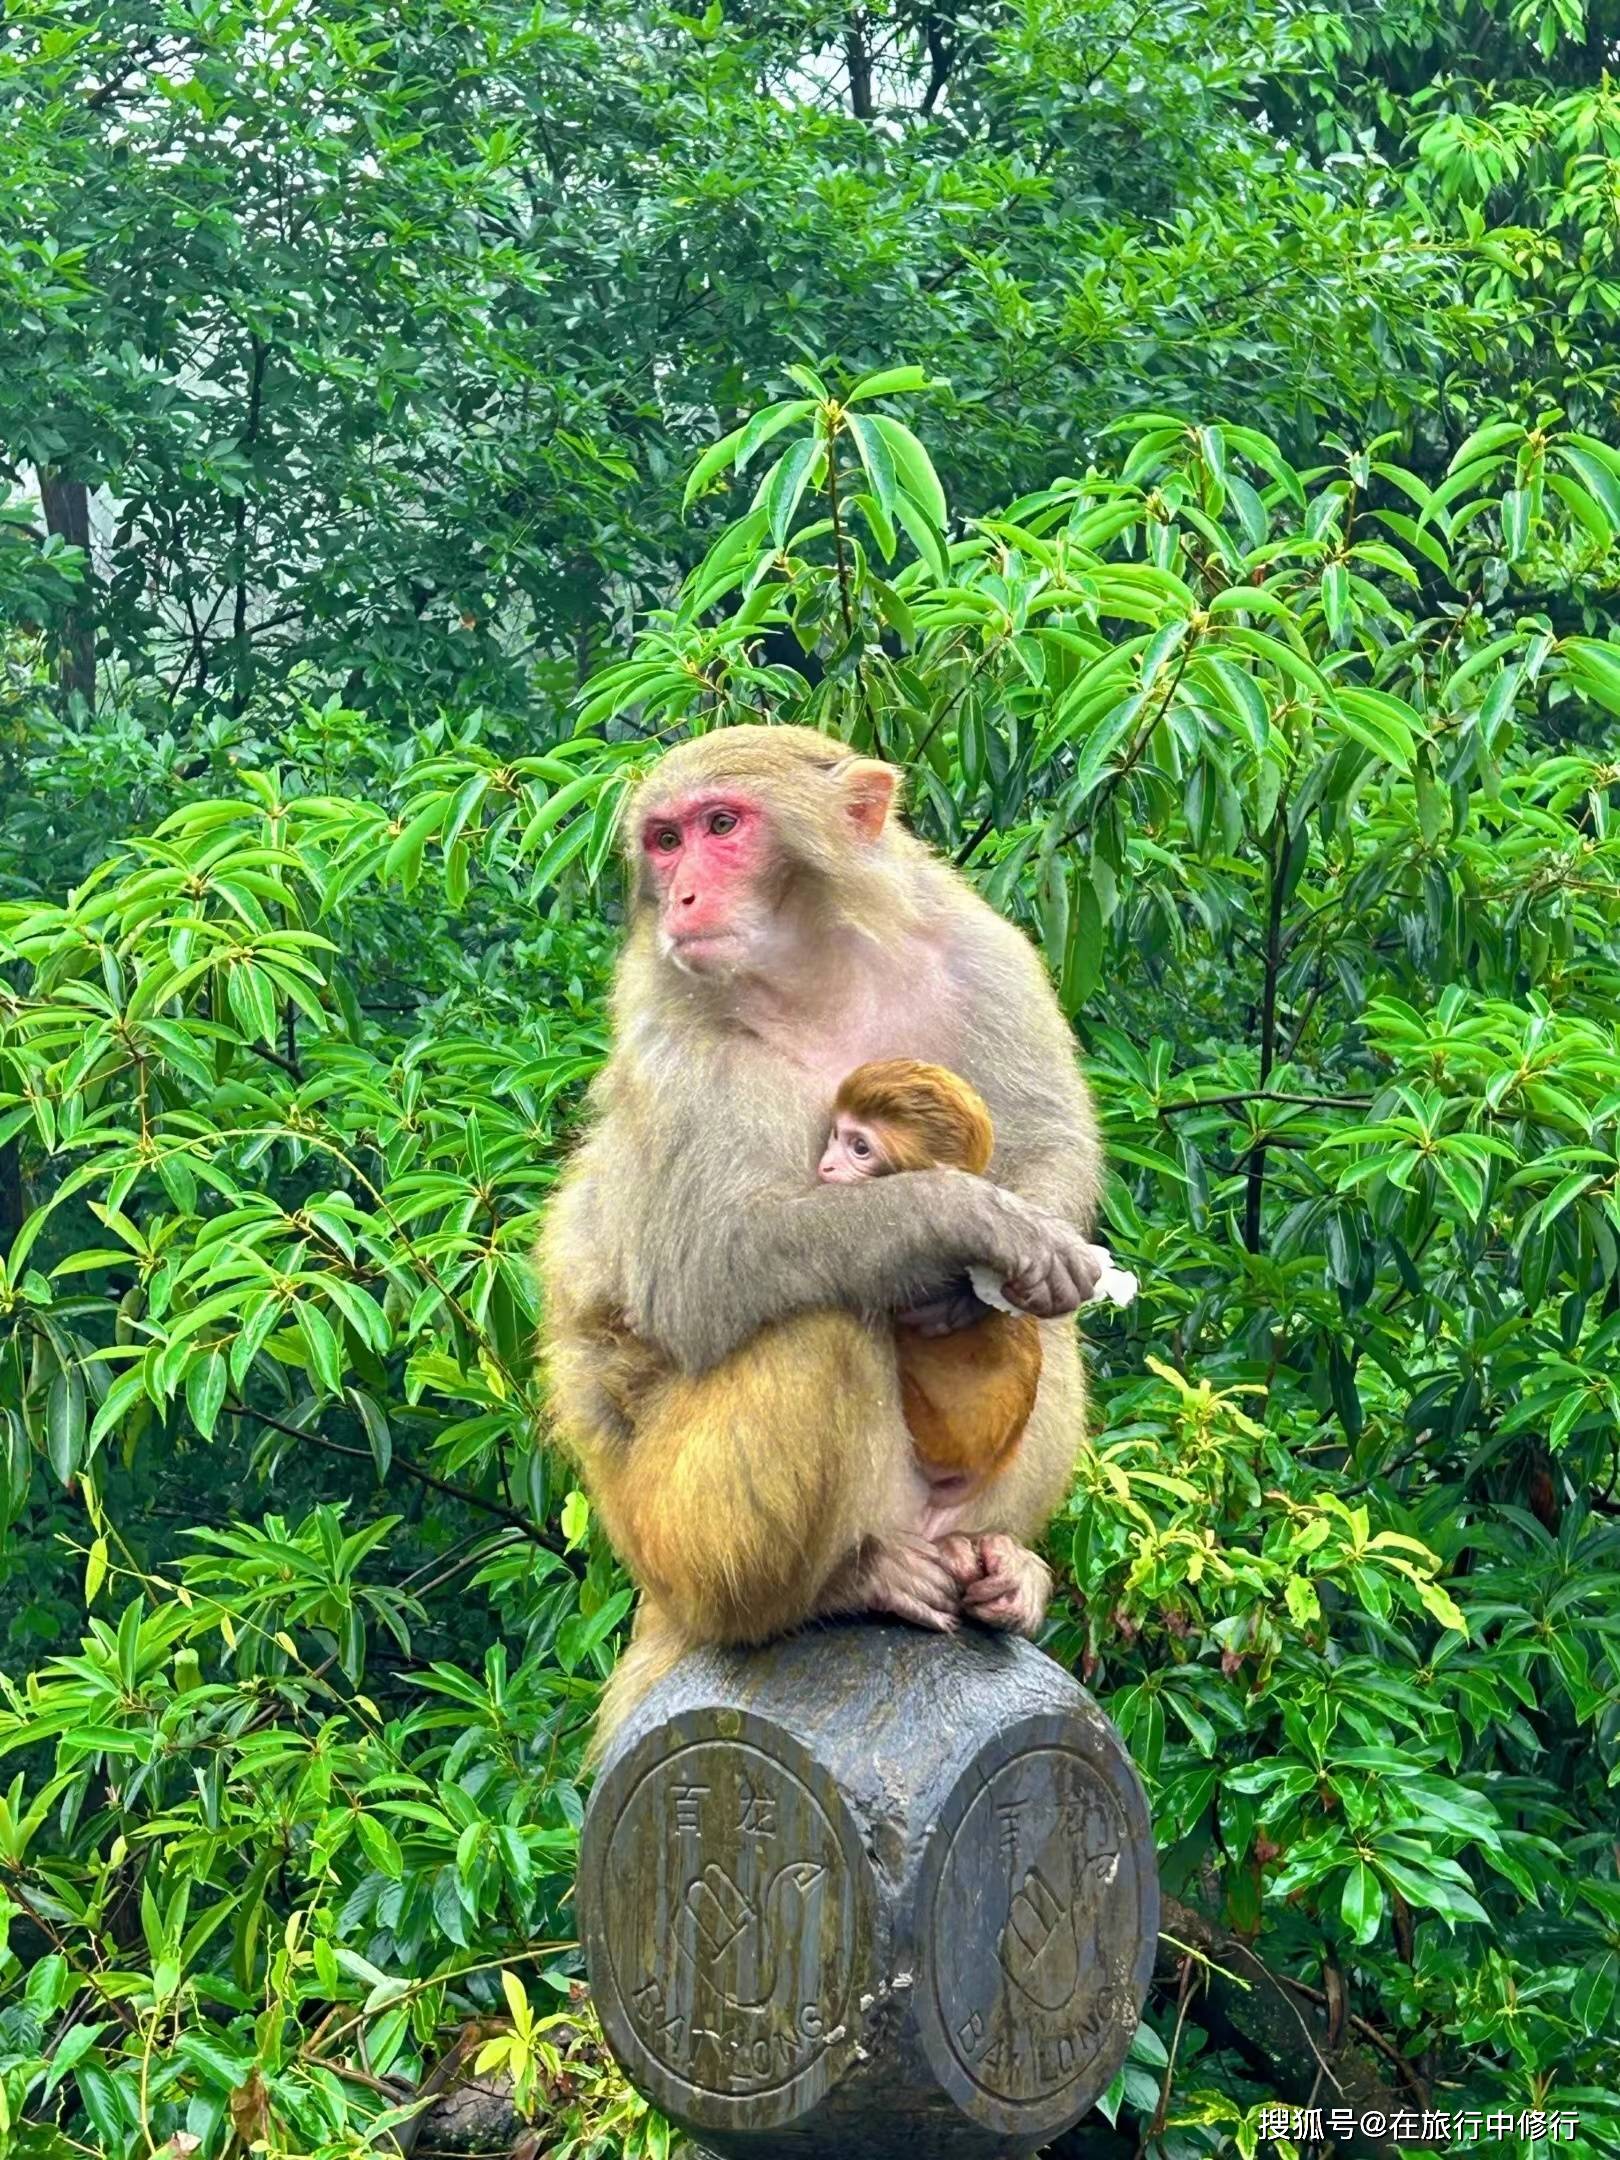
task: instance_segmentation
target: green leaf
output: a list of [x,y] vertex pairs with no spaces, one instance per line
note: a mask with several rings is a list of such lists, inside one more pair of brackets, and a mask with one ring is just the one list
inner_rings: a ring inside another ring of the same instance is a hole
[[525,826],[518,844],[519,856],[526,855],[544,834],[605,787],[612,776],[599,772],[589,772],[572,781],[543,800],[534,811]]
[[940,584],[949,583],[950,567],[942,528],[934,524],[909,493],[899,493],[893,501],[892,513]]
[[1300,1627],[1312,1626],[1321,1620],[1321,1606],[1315,1586],[1309,1577],[1301,1574],[1290,1574],[1285,1584],[1285,1604],[1290,1615]]
[[400,1881],[404,1873],[404,1860],[396,1840],[383,1822],[375,1816],[362,1812],[354,1819],[359,1840],[369,1862],[390,1880]]
[[1424,1609],[1444,1627],[1455,1631],[1466,1639],[1469,1633],[1466,1615],[1445,1590],[1437,1583],[1425,1579],[1417,1585],[1417,1596]]
[[1358,1860],[1347,1873],[1340,1901],[1340,1916],[1357,1947],[1366,1947],[1374,1940],[1382,1923],[1386,1900],[1383,1886],[1370,1867]]
[[447,795],[437,795],[415,812],[389,846],[381,866],[384,882],[398,875],[407,894],[413,890],[419,878],[425,846],[428,839],[442,827],[451,810],[451,798]]
[[1531,498],[1526,490],[1513,488],[1504,495],[1501,508],[1504,551],[1509,562],[1523,556],[1528,540],[1531,518]]
[[463,1949],[470,1947],[469,1914],[463,1899],[456,1868],[452,1866],[440,1867],[434,1877],[431,1901],[434,1920],[441,1931],[451,1942]]
[[203,1439],[211,1438],[227,1389],[229,1374],[227,1357],[218,1348],[211,1348],[200,1358],[191,1363],[186,1372],[185,1393],[188,1413]]
[[744,470],[755,450],[791,425],[810,416],[817,409],[813,399],[789,400],[766,408],[754,415],[742,430],[735,457],[735,465],[738,472]]
[[1612,2032],[1611,2021],[1620,1982],[1620,1950],[1611,1948],[1587,1960],[1577,1976],[1570,1998],[1571,2012],[1584,2031],[1592,2036],[1601,2036]]
[[945,387],[946,378],[928,378],[924,369],[915,365],[902,365],[875,372],[862,378],[846,393],[842,402],[847,406],[873,397],[923,391],[933,387]]
[[1345,731],[1389,764],[1403,770],[1412,767],[1416,745],[1414,726],[1417,716],[1400,701],[1380,692],[1339,686],[1335,695],[1336,718]]
[[789,378],[823,404],[831,403],[830,393],[825,383],[816,371],[800,362],[788,365],[784,371]]
[[1570,675],[1580,689],[1611,712],[1620,714],[1620,648],[1584,638],[1572,637],[1564,639],[1562,649]]
[[391,1428],[384,1412],[371,1396],[363,1390],[352,1387],[345,1391],[361,1419],[373,1457],[379,1484],[386,1484],[391,1466],[393,1451]]
[[[890,416],[872,415],[867,424],[880,435],[891,456],[899,488],[915,502],[934,528],[943,534],[948,522],[948,511],[945,495],[925,448],[912,431]],[[902,516],[897,505],[896,516]]]
[[726,467],[734,463],[747,429],[743,426],[734,430],[712,446],[696,461],[686,484],[681,506],[683,514]]
[[870,419],[851,415],[848,427],[878,501],[886,515],[893,516],[898,483],[895,465],[887,444]]
[[1101,781],[1113,758],[1131,736],[1144,701],[1139,691],[1121,701],[1095,725],[1080,746],[1071,779],[1064,792],[1065,803],[1071,812],[1082,805]]
[[1193,664],[1194,677],[1206,675],[1212,679],[1225,703],[1239,722],[1252,748],[1258,753],[1266,750],[1270,739],[1270,715],[1266,700],[1251,675],[1228,659],[1212,654],[1203,654]]
[[82,1372],[76,1363],[58,1371],[53,1377],[47,1392],[45,1425],[47,1457],[59,1481],[66,1486],[78,1470],[83,1460],[86,1440],[86,1389]]
[[1347,563],[1336,561],[1327,565],[1323,573],[1321,587],[1323,612],[1330,636],[1336,645],[1347,643],[1351,624],[1350,575]]
[[783,547],[814,467],[824,448],[816,437],[810,436],[792,445],[771,471],[761,497],[772,537],[778,550]]
[[297,1306],[298,1329],[309,1356],[311,1370],[328,1394],[341,1395],[343,1388],[341,1351],[338,1339],[325,1314],[318,1305],[305,1297]]
[[1447,475],[1460,471],[1474,460],[1523,440],[1525,431],[1521,422],[1500,421],[1482,425],[1466,438],[1448,463]]

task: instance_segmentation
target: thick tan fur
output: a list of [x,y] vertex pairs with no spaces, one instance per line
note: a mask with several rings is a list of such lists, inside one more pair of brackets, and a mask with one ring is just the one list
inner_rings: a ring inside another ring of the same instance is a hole
[[[770,809],[781,855],[772,904],[798,956],[791,982],[681,974],[660,944],[657,901],[638,862],[632,927],[616,981],[614,1053],[593,1091],[591,1129],[555,1193],[540,1250],[552,1419],[647,1603],[601,1720],[604,1734],[684,1646],[760,1641],[823,1613],[859,1606],[867,1557],[919,1532],[928,1501],[901,1410],[892,1316],[977,1261],[1041,1283],[1070,1282],[1097,1196],[1097,1133],[1068,1032],[1033,948],[910,835],[882,817],[893,775],[809,730],[744,727],[700,738],[670,752],[644,785],[626,820],[633,861],[642,814],[712,785],[744,789]],[[813,1186],[827,1103],[843,1071],[894,1055],[946,1063],[982,1092],[996,1123],[990,1179],[939,1170],[837,1190]],[[1040,1322],[1041,1373],[1023,1443],[949,1529],[1031,1538],[1063,1496],[1083,1427],[1084,1395],[1074,1322]],[[851,823],[851,803],[880,802],[871,842]],[[653,1373],[635,1345],[649,1344],[663,1364]]]

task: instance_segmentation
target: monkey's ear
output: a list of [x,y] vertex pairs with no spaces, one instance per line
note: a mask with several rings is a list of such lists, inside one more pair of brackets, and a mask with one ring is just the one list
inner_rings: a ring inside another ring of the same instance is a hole
[[860,839],[869,844],[877,842],[884,831],[896,793],[900,777],[895,768],[876,760],[856,758],[841,767],[838,775],[846,814]]

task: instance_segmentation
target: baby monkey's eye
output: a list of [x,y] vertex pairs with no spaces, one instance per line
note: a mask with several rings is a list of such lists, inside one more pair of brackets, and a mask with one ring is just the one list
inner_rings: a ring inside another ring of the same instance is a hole
[[857,1133],[851,1137],[850,1145],[852,1153],[863,1158],[869,1155],[871,1151],[869,1144],[865,1137]]
[[709,820],[709,829],[712,835],[724,836],[730,833],[736,828],[738,820],[735,814],[727,811],[718,811]]

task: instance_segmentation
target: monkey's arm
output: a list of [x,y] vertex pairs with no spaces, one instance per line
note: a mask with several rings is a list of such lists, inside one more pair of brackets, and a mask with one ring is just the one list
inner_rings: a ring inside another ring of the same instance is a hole
[[759,1194],[725,1210],[686,1206],[671,1241],[677,1258],[633,1286],[636,1323],[690,1373],[708,1369],[771,1322],[800,1311],[839,1308],[885,1314],[912,1304],[929,1288],[979,1262],[1016,1287],[1017,1303],[1043,1318],[1074,1311],[1088,1294],[1094,1274],[1085,1243],[1071,1223],[988,1181],[959,1171],[931,1170],[839,1188],[822,1186],[791,1195]]
[[[994,1165],[995,1178],[1006,1192],[1089,1235],[1096,1213],[1099,1167],[1089,1103],[1078,1090],[1073,1136],[1039,1151],[999,1152]],[[1002,1300],[986,1303],[966,1272],[947,1280],[933,1279],[924,1295],[898,1312],[900,1323],[934,1339],[979,1325]],[[1085,1245],[1083,1301],[1095,1295],[1098,1274],[1109,1257],[1102,1247]],[[979,1264],[980,1277],[994,1278],[996,1270]]]

